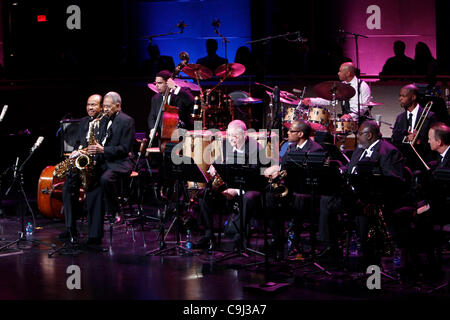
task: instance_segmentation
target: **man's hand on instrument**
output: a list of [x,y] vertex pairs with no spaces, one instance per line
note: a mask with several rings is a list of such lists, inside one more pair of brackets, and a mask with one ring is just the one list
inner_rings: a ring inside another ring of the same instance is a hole
[[90,155],[95,154],[104,153],[104,147],[101,145],[97,143],[98,144],[90,145],[89,145],[87,150]]
[[414,138],[416,134],[416,130],[412,131],[414,132],[409,132],[407,138],[407,139],[410,143]]
[[76,158],[82,154],[77,150],[75,150],[73,151],[72,152],[69,157],[71,159]]
[[213,177],[216,175],[216,170],[213,165],[211,165],[208,170],[207,172]]
[[229,188],[225,190],[221,193],[229,200],[230,200],[234,198],[238,195],[238,191],[237,189]]
[[152,135],[155,130],[153,127],[150,131],[149,137],[150,139]]
[[274,178],[278,175],[280,168],[280,166],[279,165],[276,165],[269,167],[264,170],[264,174],[266,178]]
[[351,121],[353,119],[351,115],[349,114],[345,114],[341,116],[341,120],[347,120]]
[[171,78],[170,77],[167,81],[167,85],[171,90],[175,89],[176,85],[177,86],[173,79]]

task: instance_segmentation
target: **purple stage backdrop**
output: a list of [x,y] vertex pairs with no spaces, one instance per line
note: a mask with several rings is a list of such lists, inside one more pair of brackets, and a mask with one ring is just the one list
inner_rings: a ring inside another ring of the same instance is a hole
[[[339,28],[345,31],[364,35],[369,38],[358,37],[359,55],[359,63],[362,74],[377,75],[381,70],[386,60],[394,55],[393,50],[393,43],[397,40],[405,41],[406,47],[405,54],[414,59],[415,44],[420,41],[428,45],[434,57],[436,58],[436,33],[435,0],[424,1],[418,0],[340,0],[339,5]],[[355,38],[347,34],[344,43],[344,54],[356,63]]]

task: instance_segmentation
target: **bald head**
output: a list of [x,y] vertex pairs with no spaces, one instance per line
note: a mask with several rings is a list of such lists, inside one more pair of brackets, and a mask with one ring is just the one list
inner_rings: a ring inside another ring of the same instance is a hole
[[400,92],[399,97],[400,106],[410,111],[414,110],[417,104],[417,101],[419,97],[419,92],[418,88],[414,85],[412,83],[401,88]]
[[98,94],[94,94],[89,97],[87,101],[86,108],[87,114],[91,117],[95,118],[99,116],[99,114],[103,112],[103,108],[101,103],[102,101],[102,96]]
[[343,81],[349,82],[352,80],[356,73],[356,68],[352,62],[346,62],[342,64],[341,65],[338,74],[340,80]]

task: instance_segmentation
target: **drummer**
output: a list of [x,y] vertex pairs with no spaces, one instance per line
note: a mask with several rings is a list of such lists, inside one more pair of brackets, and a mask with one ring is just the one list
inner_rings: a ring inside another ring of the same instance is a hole
[[[351,62],[345,62],[340,66],[338,74],[340,81],[353,87],[356,93],[348,100],[342,102],[342,113],[341,120],[348,120],[353,119],[354,121],[358,121],[358,90],[360,97],[359,116],[368,115],[368,107],[363,105],[370,101],[371,95],[371,91],[369,86],[366,82],[361,80],[356,77],[356,66]],[[329,105],[331,101],[321,98],[305,98],[302,103],[308,106]],[[359,91],[358,88],[358,83],[359,85]]]

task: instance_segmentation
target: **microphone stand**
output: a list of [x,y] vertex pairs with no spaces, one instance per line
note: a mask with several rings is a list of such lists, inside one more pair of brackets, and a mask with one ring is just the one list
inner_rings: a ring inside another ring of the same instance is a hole
[[[38,147],[34,147],[31,151],[27,158],[26,158],[18,169],[16,163],[14,166],[14,173],[15,173],[13,181],[8,189],[5,194],[7,196],[17,182],[19,182],[20,191],[27,206],[27,207],[31,214],[33,221],[33,229],[36,225],[35,222],[34,213],[30,205],[24,189],[24,185],[23,170],[25,165]],[[25,229],[24,210],[20,210],[21,212],[21,230],[19,233],[19,237],[18,239],[7,244],[1,247],[0,246],[0,251],[8,248],[15,244],[19,245],[19,243],[24,242],[28,242],[40,245],[43,245],[54,248],[56,247],[56,245],[43,242],[38,240],[32,239],[28,239]]]
[[[346,34],[351,35],[355,40],[355,48],[357,69],[359,72],[359,54],[358,39],[359,37],[368,38],[367,36],[356,33],[349,32],[342,30],[340,31],[344,34]],[[357,103],[358,109],[358,129],[361,123],[360,118],[360,81],[359,77],[360,75],[360,71],[357,78],[358,79],[357,88],[357,93],[358,105]]]

